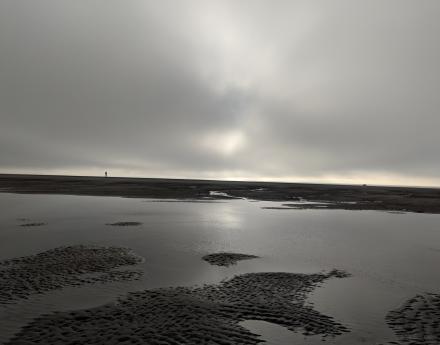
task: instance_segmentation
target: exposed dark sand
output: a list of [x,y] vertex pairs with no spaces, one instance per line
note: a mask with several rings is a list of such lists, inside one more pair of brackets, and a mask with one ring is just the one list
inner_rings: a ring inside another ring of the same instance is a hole
[[118,222],[106,224],[106,225],[115,226],[123,226],[121,227],[130,226],[138,226],[142,224],[141,222],[127,221],[120,221],[122,222]]
[[408,301],[400,308],[390,312],[387,316],[387,322],[396,334],[401,344],[422,345],[436,345],[440,344],[440,294],[426,294],[424,295],[418,295]]
[[35,344],[191,344],[246,344],[257,344],[261,342],[258,335],[253,334],[237,323],[246,320],[261,320],[281,325],[293,331],[299,329],[306,334],[316,334],[325,336],[336,336],[348,331],[346,327],[338,323],[328,316],[322,314],[303,304],[306,296],[316,285],[333,276],[333,274],[251,273],[238,276],[217,285],[207,285],[196,288],[179,287],[150,290],[130,294],[115,304],[86,310],[43,315],[24,328],[6,344],[12,345]]
[[343,270],[333,269],[333,270],[329,272],[328,276],[333,277],[340,278],[344,278],[351,277],[351,274],[350,274]]
[[42,222],[30,222],[32,223],[27,223],[21,224],[18,226],[25,227],[34,227],[46,225],[46,223]]
[[206,261],[212,265],[223,266],[228,266],[236,264],[238,261],[251,259],[258,258],[258,256],[252,255],[243,254],[235,253],[230,253],[223,252],[219,253],[215,253],[206,255],[201,258]]
[[139,263],[143,260],[126,248],[77,245],[76,246],[60,247],[34,255],[17,258],[0,262],[0,305],[13,303],[21,299],[26,299],[32,295],[46,292],[68,286],[77,286],[89,283],[131,280],[139,278],[141,273],[137,271],[113,270],[120,267]]
[[[5,192],[48,194],[63,194],[131,197],[165,199],[218,200],[236,198],[246,198],[256,200],[279,201],[291,202],[303,200],[321,202],[326,201],[325,208],[334,209],[359,210],[375,210],[432,213],[440,213],[440,189],[428,188],[393,187],[375,186],[310,184],[255,182],[239,182],[225,181],[162,179],[86,177],[30,175],[12,175],[0,174],[0,189]],[[295,204],[295,208],[323,208],[317,205],[307,204],[299,206]]]
[[175,200],[169,199],[171,200],[164,199],[166,200],[147,200],[144,202],[161,203],[200,203],[204,204],[204,203],[208,204],[217,203],[224,203],[224,201],[215,200],[201,200],[183,199]]

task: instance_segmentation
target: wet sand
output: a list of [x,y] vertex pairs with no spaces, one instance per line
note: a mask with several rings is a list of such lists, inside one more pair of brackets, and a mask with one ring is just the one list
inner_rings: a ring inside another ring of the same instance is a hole
[[410,344],[415,345],[436,345],[440,344],[440,294],[426,294],[424,295],[418,295],[406,302],[403,306],[396,310],[390,312],[387,316],[387,323],[395,332],[401,344],[404,345]]
[[206,261],[212,265],[223,266],[227,267],[231,265],[235,265],[238,262],[242,260],[246,260],[258,258],[258,256],[245,254],[235,253],[227,253],[221,252],[223,253],[216,253],[205,255],[202,259]]
[[[52,176],[42,175],[14,175],[0,174],[0,188],[3,192],[49,194],[62,194],[108,196],[166,199],[217,200],[236,198],[246,198],[256,200],[291,202],[305,200],[319,202],[326,201],[325,208],[334,209],[357,210],[375,210],[429,213],[440,213],[440,189],[428,188],[390,187],[358,185],[340,185],[252,182],[212,181],[206,180],[154,179],[137,178]],[[316,209],[322,207],[315,204],[309,204],[297,205],[287,204],[286,208]]]
[[319,284],[332,277],[342,277],[341,272],[334,271],[327,274],[259,273],[252,273],[240,275],[216,285],[208,285],[193,288],[181,287],[162,288],[131,293],[114,304],[86,310],[43,315],[24,328],[6,344],[13,345],[38,343],[51,344],[202,344],[233,344],[252,345],[260,343],[259,336],[240,326],[239,322],[246,320],[261,320],[281,325],[293,331],[301,330],[306,335],[337,336],[349,331],[345,326],[304,304],[306,296]]
[[69,286],[76,286],[101,282],[124,281],[137,279],[142,272],[131,270],[115,270],[120,267],[138,264],[143,260],[127,248],[92,246],[77,245],[77,246],[60,247],[34,255],[16,258],[0,262],[0,305],[13,303],[21,299],[26,299],[33,295],[47,292]]
[[138,226],[142,224],[141,222],[127,221],[119,221],[121,222],[109,223],[106,225],[113,226],[125,227],[128,226]]
[[43,226],[47,224],[43,222],[33,222],[31,223],[24,223],[19,225],[19,226],[24,227],[34,227]]

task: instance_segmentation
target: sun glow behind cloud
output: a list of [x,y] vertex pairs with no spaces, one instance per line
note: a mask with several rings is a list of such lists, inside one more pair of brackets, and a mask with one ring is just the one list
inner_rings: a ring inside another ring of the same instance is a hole
[[222,156],[230,156],[235,154],[239,151],[244,148],[246,141],[245,135],[242,131],[238,130],[225,131],[227,132],[216,133],[216,132],[204,134],[198,142],[200,146],[211,152],[215,154],[219,154]]

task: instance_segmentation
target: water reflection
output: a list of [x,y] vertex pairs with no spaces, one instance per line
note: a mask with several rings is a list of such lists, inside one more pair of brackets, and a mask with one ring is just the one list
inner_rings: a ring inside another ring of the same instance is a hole
[[261,336],[261,340],[264,340],[266,345],[274,345],[297,344],[311,344],[315,345],[324,344],[329,344],[328,340],[324,339],[320,335],[306,336],[299,332],[293,332],[281,326],[271,323],[265,321],[253,320],[247,320],[239,324],[246,328],[253,333],[260,334]]

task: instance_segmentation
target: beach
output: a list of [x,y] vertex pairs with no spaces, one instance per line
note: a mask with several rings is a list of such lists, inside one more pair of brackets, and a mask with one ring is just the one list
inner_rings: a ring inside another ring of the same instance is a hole
[[[438,277],[435,264],[440,257],[437,206],[437,190],[429,189],[356,186],[295,185],[248,183],[97,178],[6,176],[0,176],[0,205],[3,211],[0,215],[0,342],[4,344],[253,344],[263,343],[283,345],[291,343],[308,344],[437,344],[439,332]],[[372,206],[373,194],[382,206]],[[426,200],[417,204],[413,200]]]

